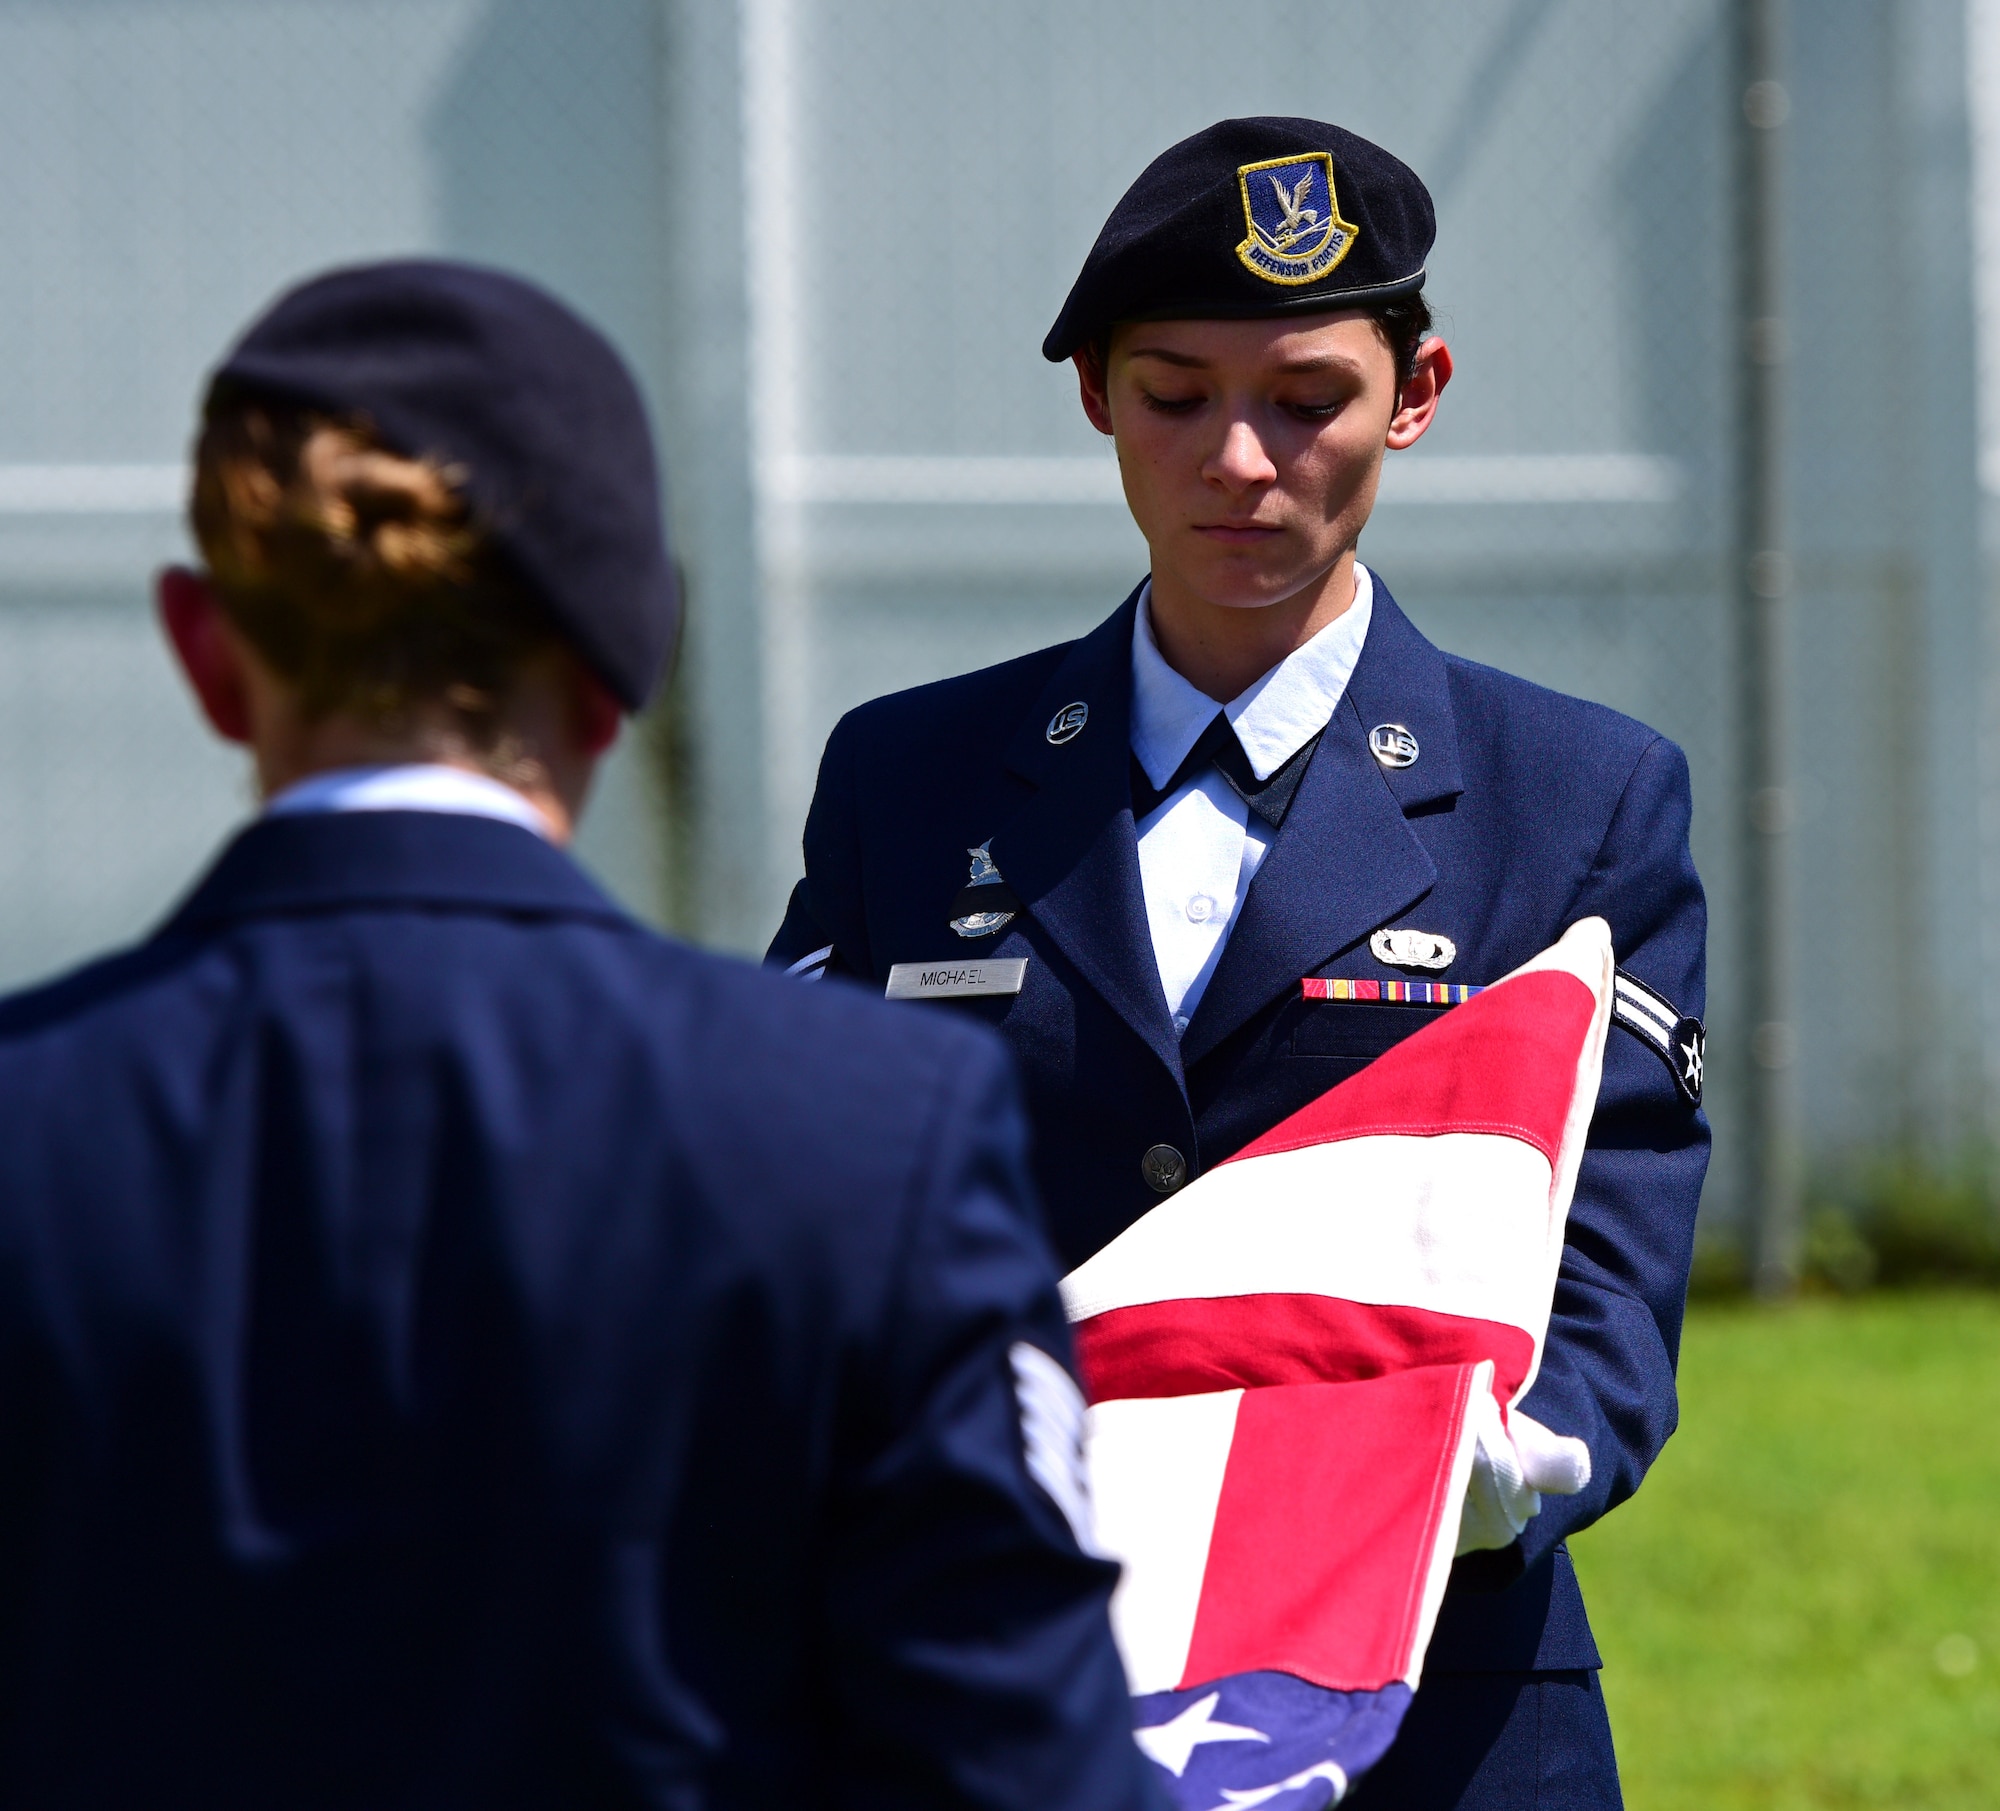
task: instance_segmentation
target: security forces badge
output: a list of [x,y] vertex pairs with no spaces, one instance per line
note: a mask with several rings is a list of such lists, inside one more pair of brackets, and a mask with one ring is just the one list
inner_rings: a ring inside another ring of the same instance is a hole
[[1318,152],[1243,165],[1237,170],[1248,236],[1235,248],[1243,265],[1265,281],[1292,286],[1314,283],[1329,274],[1352,249],[1358,229],[1341,218],[1335,192],[1332,153]]

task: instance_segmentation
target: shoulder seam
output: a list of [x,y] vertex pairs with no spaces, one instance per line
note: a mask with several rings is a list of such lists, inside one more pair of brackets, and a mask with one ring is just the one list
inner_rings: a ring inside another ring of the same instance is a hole
[[1447,651],[1439,650],[1448,668],[1479,676],[1489,676],[1548,698],[1559,700],[1599,719],[1609,719],[1643,733],[1648,739],[1646,746],[1654,739],[1665,739],[1661,732],[1642,720],[1603,702],[1572,694],[1512,672]]
[[1075,646],[1074,640],[1031,651],[989,666],[944,677],[867,699],[844,712],[835,727],[836,734],[844,727],[925,697],[954,689],[974,689],[981,682],[994,682],[1015,673],[1033,677],[1035,689]]
[[[1565,908],[1564,922],[1573,922],[1572,915],[1582,894],[1602,870],[1604,850],[1617,823],[1638,771],[1656,748],[1663,745],[1672,746],[1662,733],[1650,730],[1648,739],[1639,749],[1619,790],[1587,869]],[[1615,927],[1613,927],[1615,956]]]

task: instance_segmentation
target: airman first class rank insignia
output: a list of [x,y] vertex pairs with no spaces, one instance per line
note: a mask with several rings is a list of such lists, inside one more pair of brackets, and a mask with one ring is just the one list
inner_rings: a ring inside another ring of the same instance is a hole
[[1640,1037],[1665,1061],[1679,1091],[1691,1106],[1700,1107],[1705,1056],[1705,1030],[1700,1020],[1680,1013],[1678,1008],[1621,968],[1615,974],[1613,1013],[1615,1020]]
[[1332,271],[1352,249],[1357,229],[1339,216],[1331,152],[1320,152],[1244,165],[1237,170],[1248,236],[1235,248],[1243,265],[1265,281],[1291,286],[1314,283]]

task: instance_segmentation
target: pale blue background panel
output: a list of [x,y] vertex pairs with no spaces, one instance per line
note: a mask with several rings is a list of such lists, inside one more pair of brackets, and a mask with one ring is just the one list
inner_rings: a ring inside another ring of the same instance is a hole
[[[1045,0],[945,9],[899,0],[0,0],[0,332],[11,353],[0,373],[0,977],[18,981],[140,932],[247,808],[240,763],[206,739],[151,637],[147,574],[184,549],[175,513],[196,393],[222,343],[282,282],[363,255],[446,250],[536,274],[611,330],[656,398],[691,603],[670,790],[637,740],[614,763],[582,848],[625,898],[715,944],[757,950],[782,910],[821,744],[838,714],[871,695],[1020,653],[1098,621],[1145,569],[1110,458],[1038,346],[1108,208],[1147,160],[1175,138],[1235,111],[1332,116],[1404,155],[1434,188],[1441,229],[1429,288],[1459,366],[1435,433],[1391,464],[1362,552],[1442,645],[1635,713],[1687,747],[1696,783],[1695,848],[1714,903],[1711,1094],[1720,1136],[1709,1209],[1733,1211],[1733,1111],[1747,1050],[1735,899],[1742,728],[1732,597],[1731,96],[1722,0],[1243,0]],[[1935,349],[1972,341],[1971,141],[1959,0],[1835,0],[1791,9],[1787,244],[1791,375],[1787,441],[1798,586],[1793,674],[1800,1084],[1814,1163],[1919,1137],[1951,1149],[1984,1134],[2000,1052],[2000,933],[2000,810],[1981,815],[1975,776],[2000,771],[1979,512],[1974,385],[1938,381]]]
[[[646,0],[594,0],[586,7],[451,0],[85,0],[0,6],[0,332],[0,642],[0,980],[17,983],[143,931],[250,806],[243,764],[200,728],[150,624],[149,571],[187,551],[175,517],[204,373],[232,334],[280,287],[326,266],[373,256],[442,251],[498,261],[542,278],[609,328],[652,383],[661,354],[660,10]],[[583,842],[587,856],[641,910],[657,910],[661,842],[647,764],[635,749],[615,760]]]

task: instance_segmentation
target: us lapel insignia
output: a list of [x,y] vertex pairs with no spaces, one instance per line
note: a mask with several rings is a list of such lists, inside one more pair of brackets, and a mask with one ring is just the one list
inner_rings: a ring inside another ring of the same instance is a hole
[[1370,938],[1371,953],[1385,965],[1408,969],[1435,971],[1448,967],[1457,955],[1455,943],[1446,936],[1405,927],[1377,930]]
[[1051,720],[1045,732],[1046,740],[1053,745],[1063,745],[1075,738],[1086,725],[1090,710],[1086,702],[1075,701],[1063,707]]
[[1015,916],[1020,906],[990,855],[990,839],[967,852],[970,859],[970,877],[954,902],[950,927],[960,938],[975,939],[995,934]]
[[1369,747],[1380,766],[1394,770],[1405,769],[1415,764],[1420,754],[1420,746],[1416,737],[1406,726],[1395,722],[1376,725],[1369,733]]

